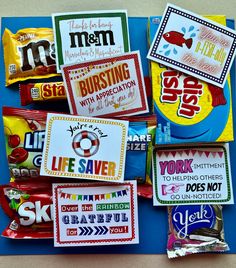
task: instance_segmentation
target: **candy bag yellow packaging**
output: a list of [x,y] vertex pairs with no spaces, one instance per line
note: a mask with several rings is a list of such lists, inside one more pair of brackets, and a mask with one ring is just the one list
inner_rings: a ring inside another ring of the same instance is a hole
[[[202,81],[194,77],[151,61],[150,66],[150,70],[152,78],[152,83],[154,107],[154,112],[157,116],[156,145],[208,142],[227,142],[234,140],[233,128],[231,86],[230,75],[228,75],[227,81],[223,89],[208,83]],[[151,17],[149,21],[149,36],[151,42],[160,23],[161,17]],[[225,16],[208,16],[208,18],[224,25],[226,24],[226,20]]]
[[47,78],[59,75],[56,73],[55,50],[54,45],[53,32],[51,28],[27,28],[19,30],[15,35],[9,29],[5,29],[2,40],[3,41],[4,59],[5,65],[6,83],[6,87],[16,82],[23,81],[29,79]]

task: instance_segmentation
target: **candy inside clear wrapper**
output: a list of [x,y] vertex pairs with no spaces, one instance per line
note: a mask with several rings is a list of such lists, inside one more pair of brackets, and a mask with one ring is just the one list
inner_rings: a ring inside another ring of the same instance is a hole
[[168,237],[167,252],[168,258],[173,258],[177,257],[184,256],[196,253],[215,252],[223,252],[229,250],[228,246],[224,239],[223,219],[222,214],[222,206],[218,205],[195,205],[191,206],[178,206],[168,207],[169,232]]

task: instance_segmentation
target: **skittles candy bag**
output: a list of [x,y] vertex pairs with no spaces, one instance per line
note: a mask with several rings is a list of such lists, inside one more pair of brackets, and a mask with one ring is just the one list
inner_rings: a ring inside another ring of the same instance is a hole
[[49,238],[53,238],[53,224],[52,191],[52,187],[51,183],[39,182],[35,183],[29,182],[11,183],[8,185],[4,185],[0,186],[0,203],[5,213],[11,218],[11,222],[3,232],[2,236],[9,238],[18,239],[26,239]]

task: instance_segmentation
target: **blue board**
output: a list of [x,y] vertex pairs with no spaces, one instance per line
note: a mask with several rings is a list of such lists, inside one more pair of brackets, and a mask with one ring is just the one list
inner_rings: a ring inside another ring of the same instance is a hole
[[[152,200],[148,200],[140,198],[138,203],[139,207],[139,221],[140,243],[137,245],[89,247],[53,248],[53,240],[13,240],[0,237],[0,254],[52,254],[79,254],[92,253],[97,254],[101,253],[138,254],[162,254],[166,253],[167,236],[168,226],[166,208],[162,207],[152,207]],[[148,76],[148,63],[146,56],[148,48],[147,37],[147,26],[148,18],[129,18],[129,23],[131,50],[140,50],[141,54],[144,76]],[[50,17],[20,17],[16,18],[2,18],[2,34],[5,28],[9,28],[14,33],[20,29],[30,27],[52,27]],[[5,78],[3,58],[3,49],[1,44],[0,53],[0,102],[1,106],[21,107],[18,88],[18,84],[9,88],[5,88]],[[232,224],[235,220],[236,210],[236,205],[224,206],[225,230],[225,234],[226,240],[231,248],[230,253],[236,253],[236,233],[232,228]],[[1,150],[0,159],[0,169],[1,171],[0,184],[9,183],[9,174],[4,141],[2,115],[2,110],[0,110],[0,146]],[[27,107],[34,109],[62,111],[68,111],[68,107],[66,103],[55,104],[49,103],[33,105]],[[8,218],[0,208],[0,232],[2,232],[9,222]],[[236,142],[230,144],[231,150],[231,159],[235,159],[236,155]],[[236,165],[232,167],[232,171],[234,186],[236,185]],[[236,111],[234,103],[235,97],[235,87],[234,85],[233,96],[233,103],[234,117],[236,120]],[[233,65],[232,72],[234,73],[232,82],[235,86],[235,68]],[[228,26],[233,27],[234,23],[233,20],[228,20]]]

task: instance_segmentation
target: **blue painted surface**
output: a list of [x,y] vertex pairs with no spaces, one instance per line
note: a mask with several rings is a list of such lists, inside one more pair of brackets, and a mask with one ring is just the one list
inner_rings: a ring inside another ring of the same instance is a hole
[[[140,243],[137,245],[90,247],[53,248],[53,240],[13,240],[0,237],[0,254],[64,254],[95,253],[144,254],[158,254],[166,252],[167,234],[168,226],[166,208],[152,207],[152,200],[147,200],[139,198],[139,221]],[[140,50],[141,53],[144,75],[148,76],[148,62],[146,58],[147,50],[147,18],[129,18],[131,50]],[[27,27],[51,27],[51,17],[28,17],[26,18],[21,17],[17,18],[2,18],[2,34],[5,27],[9,28],[14,33],[19,29]],[[20,107],[20,102],[18,89],[18,85],[15,85],[10,88],[4,89],[5,77],[2,50],[2,45],[0,51],[0,104],[5,106]],[[225,225],[225,235],[231,249],[230,253],[236,253],[236,232],[232,228],[232,223],[235,222],[236,205],[224,207]],[[0,144],[1,152],[0,156],[1,184],[9,182],[9,175],[6,156],[3,132],[2,117],[0,114]],[[53,103],[33,105],[28,107],[34,109],[62,111],[69,111],[66,102],[60,102],[60,104],[51,104]],[[0,232],[2,232],[9,222],[8,218],[0,208]],[[236,155],[236,142],[230,144],[231,150],[231,159],[235,159]],[[232,82],[234,84],[233,97],[233,105],[235,112],[235,77],[233,77]],[[236,165],[232,165],[233,180],[235,187]],[[229,26],[233,27],[233,21],[229,20]],[[235,75],[235,68],[232,68],[232,71]],[[236,120],[236,113],[234,117]]]

